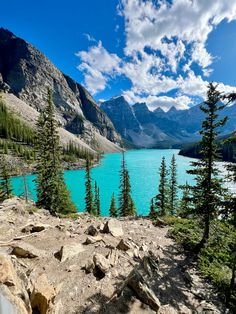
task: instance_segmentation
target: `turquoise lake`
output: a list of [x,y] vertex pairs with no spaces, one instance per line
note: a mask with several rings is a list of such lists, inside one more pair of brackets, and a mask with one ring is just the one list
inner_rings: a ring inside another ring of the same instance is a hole
[[[181,156],[178,155],[179,150],[169,149],[158,149],[148,150],[145,149],[141,150],[131,150],[126,152],[125,155],[126,161],[130,176],[132,189],[132,194],[139,215],[146,215],[149,211],[150,199],[157,194],[157,189],[159,181],[158,171],[160,166],[162,156],[165,156],[167,166],[169,166],[173,153],[176,157],[178,176],[178,184],[184,184],[187,180],[190,185],[194,182],[192,176],[187,174],[186,170],[190,168],[190,163],[193,159]],[[104,216],[108,215],[108,211],[112,193],[114,192],[118,200],[119,190],[119,174],[121,166],[121,153],[113,153],[111,154],[105,154],[99,166],[92,169],[92,178],[97,181],[100,191],[102,214]],[[84,199],[85,189],[84,184],[85,170],[69,170],[65,172],[65,181],[71,193],[71,196],[79,211],[84,211],[85,204]],[[14,177],[12,181],[14,193],[19,196],[23,193],[23,181],[21,177]],[[27,183],[32,197],[35,201],[36,199],[34,175],[27,176]]]

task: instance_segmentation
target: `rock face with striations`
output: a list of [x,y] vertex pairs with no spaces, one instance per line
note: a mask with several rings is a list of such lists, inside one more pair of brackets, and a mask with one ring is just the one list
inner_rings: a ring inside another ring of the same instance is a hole
[[44,106],[47,95],[48,88],[52,89],[53,93],[53,99],[56,107],[58,118],[64,128],[79,136],[86,142],[91,145],[96,139],[96,132],[112,142],[119,142],[120,138],[110,120],[102,110],[98,106],[87,90],[78,83],[69,77],[65,75],[52,64],[49,59],[30,44],[16,36],[7,30],[0,28],[0,84],[10,88],[10,92],[31,106],[39,110]]
[[[131,106],[125,101],[124,97],[117,97],[105,102],[101,104],[101,108],[107,113],[114,125],[123,137],[138,147],[159,148],[168,148],[185,143],[189,143],[200,139],[199,131],[201,128],[202,122],[204,118],[204,114],[200,109],[200,104],[184,110],[178,110],[173,106],[166,112],[159,108],[158,108],[151,112],[145,103],[137,103]],[[220,113],[219,118],[222,118],[228,115],[229,119],[223,129],[221,134],[226,135],[232,133],[236,128],[236,104],[227,107]]]

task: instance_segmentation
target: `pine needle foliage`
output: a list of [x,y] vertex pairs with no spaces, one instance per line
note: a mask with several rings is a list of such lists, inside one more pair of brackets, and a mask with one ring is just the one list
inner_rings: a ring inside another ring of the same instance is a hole
[[50,211],[51,214],[67,214],[76,212],[76,209],[70,198],[69,193],[64,182],[63,173],[61,163],[62,150],[59,143],[58,126],[55,116],[55,110],[52,98],[52,94],[49,89],[47,104],[44,110],[40,114],[37,124],[36,144],[37,146],[37,167],[36,171],[37,175],[37,189],[38,205],[41,206]]
[[6,160],[4,156],[1,156],[0,161],[0,200],[1,202],[11,197],[12,195],[12,188],[10,178],[10,172],[9,165]]
[[193,174],[195,177],[196,185],[192,188],[195,207],[195,214],[202,219],[204,227],[202,239],[199,244],[198,249],[200,249],[208,241],[209,235],[210,223],[217,214],[222,203],[222,199],[224,192],[222,186],[222,181],[219,177],[219,171],[216,166],[215,163],[218,157],[218,152],[216,143],[216,139],[220,132],[220,128],[226,123],[227,118],[219,120],[219,112],[226,106],[220,102],[220,93],[217,89],[217,86],[209,82],[207,95],[207,99],[200,107],[205,115],[205,118],[202,123],[202,128],[200,132],[202,138],[200,143],[202,159],[197,161],[192,162],[192,169],[188,171],[189,174]]
[[119,216],[117,207],[116,206],[116,202],[115,195],[116,194],[112,193],[111,201],[110,205],[109,212],[110,217],[114,217],[115,218]]
[[175,155],[173,155],[171,161],[169,172],[170,177],[169,180],[169,211],[170,215],[174,215],[176,213],[177,209],[177,202],[178,198],[177,194],[178,192],[177,175],[177,167],[176,162]]
[[119,215],[122,216],[132,216],[136,215],[136,208],[133,200],[131,194],[131,187],[129,174],[126,163],[125,158],[125,154],[126,153],[122,152],[122,159],[120,175],[120,186],[119,205]]
[[92,215],[97,215],[97,213],[94,204],[94,197],[92,187],[91,168],[91,161],[88,157],[86,160],[86,164],[85,181],[85,191],[86,189],[85,198],[85,211]]
[[157,211],[158,216],[164,216],[168,214],[168,173],[166,165],[165,157],[163,157],[161,163],[160,169],[159,170],[160,180],[158,189],[158,193],[155,198],[155,207],[157,208],[158,212]]

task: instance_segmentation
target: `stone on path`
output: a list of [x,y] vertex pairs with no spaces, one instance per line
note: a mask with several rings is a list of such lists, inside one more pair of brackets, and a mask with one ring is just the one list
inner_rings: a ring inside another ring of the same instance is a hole
[[35,283],[34,284],[33,291],[30,297],[31,303],[32,308],[34,312],[38,311],[41,314],[46,314],[50,308],[52,303],[53,302],[56,295],[56,292],[52,284],[49,283],[46,275],[42,274],[37,278]]
[[113,235],[115,237],[120,237],[124,234],[121,222],[119,220],[109,219],[106,223],[103,229],[104,234],[105,233],[109,233]]
[[41,257],[45,255],[45,251],[37,249],[35,247],[28,243],[24,242],[20,242],[19,244],[15,244],[11,253],[12,254],[18,257],[25,258],[32,258]]
[[68,259],[74,257],[74,256],[79,254],[85,251],[84,246],[82,244],[78,244],[77,243],[73,244],[70,244],[62,246],[59,252],[60,261],[63,262]]

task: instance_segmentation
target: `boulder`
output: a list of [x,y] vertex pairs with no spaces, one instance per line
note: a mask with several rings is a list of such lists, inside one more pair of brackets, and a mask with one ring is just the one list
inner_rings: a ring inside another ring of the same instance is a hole
[[93,257],[93,261],[95,266],[103,273],[105,274],[108,270],[110,267],[110,265],[109,260],[102,255],[98,253],[95,253]]
[[121,240],[117,246],[117,249],[124,251],[127,251],[132,248],[132,246],[130,242],[122,239]]
[[59,257],[61,262],[63,262],[68,259],[73,257],[85,251],[84,246],[82,244],[78,244],[76,243],[74,244],[70,244],[62,246],[59,252]]
[[105,233],[109,233],[115,237],[120,237],[124,235],[123,230],[121,222],[118,220],[113,219],[109,219],[106,223],[103,229],[104,234]]
[[33,246],[31,244],[24,242],[22,242],[19,244],[14,245],[13,249],[11,253],[12,254],[18,257],[23,258],[32,258],[41,257],[45,255],[45,251],[37,249]]
[[90,244],[94,244],[94,243],[102,241],[102,237],[98,235],[99,236],[88,236],[85,241],[84,244],[88,244],[86,245]]
[[24,215],[26,211],[25,212],[25,207],[22,200],[17,197],[14,197],[3,201],[3,204],[2,202],[1,206],[4,210],[5,211],[9,211],[11,210],[17,213]]
[[32,309],[34,313],[46,314],[50,308],[53,302],[56,295],[56,292],[54,286],[48,282],[47,276],[45,274],[41,274],[36,280],[34,284],[33,291],[30,297]]
[[146,244],[142,244],[139,249],[140,251],[147,252],[148,250],[148,246]]
[[21,280],[17,275],[16,271],[12,262],[9,257],[4,255],[0,255],[0,313],[27,314],[31,313],[30,309],[29,298],[25,288]]
[[10,259],[7,257],[3,255],[0,255],[0,284],[4,284],[7,286],[16,286],[17,277],[16,274],[14,267]]
[[139,264],[134,267],[133,269],[125,279],[123,285],[117,290],[116,295],[120,297],[126,288],[130,288],[134,292],[135,296],[145,304],[149,305],[151,309],[157,312],[160,308],[161,304],[158,298],[155,294],[152,288],[152,283],[155,282],[156,277],[158,274],[158,263],[159,265],[158,259],[152,254],[151,250],[148,255],[143,257]]
[[94,272],[93,271],[95,267],[95,265],[92,259],[88,259],[85,264],[82,268],[83,269],[88,273]]
[[97,228],[92,225],[90,225],[85,232],[85,234],[89,235],[94,236],[98,235],[98,231]]
[[113,267],[117,264],[119,257],[119,252],[115,249],[111,249],[108,255],[107,254],[107,259],[108,259],[111,266]]
[[21,298],[19,294],[15,294],[10,291],[5,285],[0,285],[0,313],[3,314],[30,314],[32,313],[30,308],[27,307],[24,302]]
[[51,227],[50,225],[44,224],[38,224],[30,223],[23,227],[21,231],[24,233],[33,233],[40,232]]

